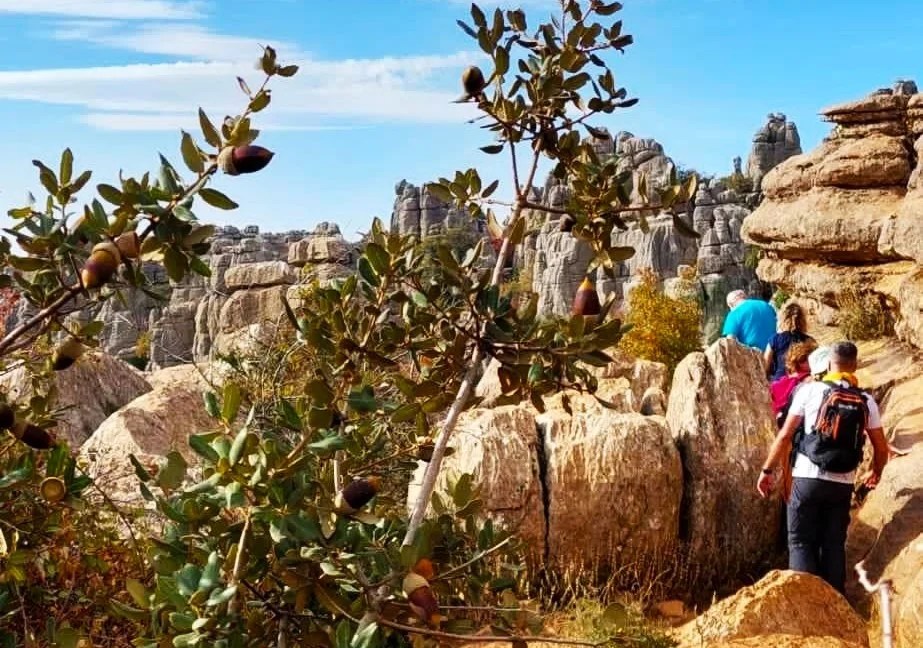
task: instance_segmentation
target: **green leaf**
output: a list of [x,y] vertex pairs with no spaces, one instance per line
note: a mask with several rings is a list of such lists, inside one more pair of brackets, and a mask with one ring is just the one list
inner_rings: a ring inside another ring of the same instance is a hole
[[460,476],[452,494],[453,501],[456,506],[460,508],[466,506],[471,499],[472,493],[472,475],[469,473],[465,473]]
[[187,466],[185,459],[177,451],[171,451],[166,458],[166,463],[160,470],[157,475],[158,485],[165,491],[175,490],[181,485],[185,477]]
[[520,244],[524,238],[526,230],[526,218],[520,215],[512,225],[512,229],[508,235],[511,245],[515,246]]
[[509,69],[509,65],[510,61],[509,56],[509,52],[502,46],[496,49],[494,54],[495,66],[495,72],[498,77],[505,75]]
[[147,482],[151,480],[151,476],[150,474],[139,461],[133,453],[129,455],[129,459],[134,468],[136,476],[143,482]]
[[216,451],[204,437],[206,435],[191,435],[189,438],[190,447],[198,454],[207,460],[212,463],[217,463],[220,458],[219,454]]
[[308,444],[307,447],[312,450],[333,451],[342,449],[347,445],[344,439],[338,435],[330,435],[332,436],[325,437],[318,441]]
[[119,190],[112,186],[107,184],[97,184],[97,190],[101,197],[108,202],[117,205],[121,205],[124,199],[123,194]]
[[430,183],[425,185],[425,188],[428,193],[436,199],[442,202],[448,203],[453,201],[453,196],[450,190],[442,184],[436,183]]
[[252,96],[252,92],[249,86],[243,78],[238,76],[237,79],[238,84],[243,93],[248,96]]
[[147,611],[138,609],[128,606],[114,599],[110,601],[110,605],[113,611],[116,615],[130,620],[139,622],[149,620],[149,614]]
[[359,274],[364,281],[371,286],[376,287],[380,286],[381,281],[379,276],[374,269],[367,257],[363,256],[358,259],[358,270]]
[[294,76],[299,70],[299,66],[293,64],[280,67],[277,72],[278,75],[286,78]]
[[213,147],[220,148],[221,144],[221,137],[218,131],[209,119],[203,109],[200,107],[198,112],[200,125],[205,140]]
[[269,90],[261,90],[251,101],[249,105],[251,112],[256,113],[261,111],[269,105],[271,100],[271,96]]
[[472,18],[476,26],[481,27],[486,27],[487,24],[485,15],[483,12],[476,4],[472,3],[471,8],[471,12]]
[[78,645],[81,638],[80,633],[75,629],[66,625],[56,630],[54,634],[54,644],[56,648],[77,648]]
[[368,243],[364,251],[365,256],[367,257],[373,268],[378,275],[387,275],[390,269],[391,259],[390,254],[381,246],[375,243]]
[[363,413],[375,412],[378,408],[378,404],[373,389],[370,385],[366,385],[361,388],[352,390],[348,397],[348,403],[349,407],[358,412]]
[[611,603],[603,612],[600,619],[601,624],[608,630],[624,629],[629,624],[629,614],[625,606],[619,603]]
[[221,192],[211,188],[202,188],[199,193],[200,197],[208,204],[214,207],[225,210],[232,210],[238,208],[239,205]]
[[62,153],[59,173],[60,183],[62,186],[67,185],[70,183],[72,177],[73,167],[73,154],[70,148],[66,148]]
[[192,629],[192,624],[196,621],[196,617],[186,614],[175,612],[169,614],[169,621],[172,627],[177,630],[185,632]]
[[461,29],[471,38],[477,38],[477,33],[469,26],[461,20],[456,20],[456,22]]
[[173,282],[178,282],[182,280],[185,274],[187,265],[186,257],[174,247],[168,247],[164,250],[163,263],[169,277]]
[[182,131],[181,151],[184,162],[189,169],[194,173],[199,174],[204,170],[204,162],[196,145],[189,133]]
[[495,180],[489,184],[481,193],[481,198],[487,198],[491,196],[495,192],[499,185],[499,180]]
[[613,263],[620,263],[629,260],[634,256],[636,251],[633,247],[621,246],[610,248],[607,251],[608,256]]
[[672,220],[674,228],[679,234],[688,238],[700,238],[701,235],[692,228],[677,214],[672,214]]
[[206,606],[217,606],[228,602],[237,593],[237,584],[228,586],[224,589],[213,592],[206,602]]
[[139,581],[133,578],[126,578],[126,589],[136,604],[143,609],[149,609],[150,604],[149,593],[146,587]]
[[481,147],[480,146],[480,150],[488,154],[497,154],[501,153],[504,149],[504,144],[494,144]]
[[221,417],[227,424],[231,424],[236,419],[241,403],[241,395],[240,388],[235,382],[229,382],[224,386],[223,399],[223,405],[221,413]]
[[33,257],[28,257],[10,256],[7,260],[10,266],[17,270],[24,272],[31,272],[43,269],[49,265],[49,262],[45,259]]
[[211,418],[219,418],[220,415],[220,411],[217,398],[214,392],[208,391],[203,396],[206,411]]
[[197,589],[200,591],[208,591],[215,587],[219,584],[220,567],[221,563],[219,555],[216,551],[212,551],[209,555],[204,569],[199,580]]
[[226,504],[227,508],[243,507],[246,503],[246,499],[240,483],[238,482],[233,482],[225,488]]
[[239,460],[243,451],[249,435],[249,430],[245,427],[239,431],[234,440],[229,451],[228,458],[230,466],[235,466]]

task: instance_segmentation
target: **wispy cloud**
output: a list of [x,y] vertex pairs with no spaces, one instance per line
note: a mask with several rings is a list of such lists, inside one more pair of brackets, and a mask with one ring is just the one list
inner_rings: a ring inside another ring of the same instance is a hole
[[153,0],[0,0],[0,13],[26,15],[66,16],[75,17],[132,20],[145,19],[167,20],[201,18],[203,2],[198,1]]
[[[235,80],[237,74],[256,82],[254,66],[241,62],[179,62],[166,64],[144,64],[76,69],[58,69],[0,72],[0,99],[21,100],[78,107],[86,111],[76,117],[81,121],[98,128],[122,130],[154,130],[173,129],[187,125],[200,105],[217,120],[239,110],[244,100]],[[428,123],[459,122],[472,116],[472,107],[450,103],[458,92],[440,89],[432,82],[435,76],[445,71],[459,69],[473,59],[473,54],[461,52],[451,55],[329,61],[301,60],[299,74],[292,78],[279,80],[273,93],[272,111],[276,127],[282,129],[329,127],[342,127],[342,122],[405,122]]]
[[[228,61],[255,60],[259,53],[259,46],[268,44],[269,39],[218,33],[195,23],[185,24],[157,22],[147,22],[137,25],[114,21],[73,20],[58,24],[50,34],[55,40],[88,42],[100,46],[149,54],[164,55],[211,61]],[[272,44],[282,58],[293,58],[306,56],[294,43],[273,41]]]

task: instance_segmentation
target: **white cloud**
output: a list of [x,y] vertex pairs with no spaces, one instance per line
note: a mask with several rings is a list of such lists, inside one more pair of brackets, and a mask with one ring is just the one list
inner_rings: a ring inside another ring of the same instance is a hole
[[52,31],[51,38],[62,41],[80,41],[106,47],[144,53],[214,61],[255,61],[261,53],[260,45],[272,45],[283,59],[306,56],[295,44],[267,39],[217,33],[199,25],[156,22],[133,25],[112,21],[75,20],[61,23]]
[[[234,78],[240,74],[255,87],[260,77],[250,64],[239,62],[180,62],[72,69],[55,69],[0,72],[0,99],[19,100],[73,106],[84,110],[74,118],[95,127],[122,130],[172,129],[194,117],[200,105],[218,122],[225,114],[237,114],[246,102]],[[459,70],[478,55],[460,52],[454,55],[332,61],[302,60],[296,77],[274,81],[270,115],[279,129],[330,127],[342,127],[344,122],[375,122],[458,123],[473,116],[472,106],[450,103],[459,94],[453,89],[434,87],[433,77],[450,70]]]
[[0,0],[0,13],[27,15],[67,16],[76,17],[135,20],[142,19],[151,19],[168,20],[197,18],[202,16],[202,1],[150,0]]

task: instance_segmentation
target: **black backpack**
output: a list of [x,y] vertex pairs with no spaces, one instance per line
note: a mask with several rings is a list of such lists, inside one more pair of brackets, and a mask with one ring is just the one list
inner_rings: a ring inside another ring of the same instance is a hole
[[859,389],[839,383],[828,383],[829,387],[824,393],[821,406],[811,434],[801,434],[797,440],[798,450],[824,471],[846,473],[856,469],[862,460],[869,412],[866,393]]

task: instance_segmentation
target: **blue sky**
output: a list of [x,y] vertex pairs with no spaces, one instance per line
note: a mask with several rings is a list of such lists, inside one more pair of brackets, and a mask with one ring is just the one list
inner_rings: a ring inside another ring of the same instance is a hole
[[[323,220],[337,221],[350,239],[376,215],[389,218],[396,184],[403,177],[416,184],[475,165],[487,179],[509,176],[499,160],[476,150],[489,141],[482,130],[465,122],[472,108],[448,102],[458,95],[458,77],[465,64],[478,61],[477,46],[454,25],[457,18],[467,18],[469,3],[457,0],[0,0],[0,40],[5,45],[0,65],[0,118],[6,139],[0,166],[0,207],[21,206],[28,190],[39,191],[33,157],[55,165],[64,145],[73,148],[78,168],[94,168],[94,182],[112,182],[121,168],[136,175],[155,168],[159,150],[179,164],[179,128],[195,128],[198,105],[217,118],[238,111],[243,102],[234,78],[238,73],[255,82],[258,42],[275,45],[283,58],[303,66],[297,77],[275,83],[272,107],[260,115],[261,143],[278,153],[267,171],[250,177],[220,178],[216,186],[241,203],[235,212],[198,211],[202,219],[238,225],[258,224],[265,230],[308,229]],[[805,150],[815,146],[829,130],[816,113],[826,105],[859,97],[898,78],[918,78],[923,59],[923,8],[914,0],[624,0],[624,31],[635,36],[635,45],[610,57],[618,82],[641,100],[635,107],[597,120],[594,124],[658,139],[678,163],[714,173],[727,173],[734,155],[746,156],[752,135],[771,111],[782,111],[797,122]],[[522,4],[534,25],[554,4],[553,0],[500,2],[505,9]]]

